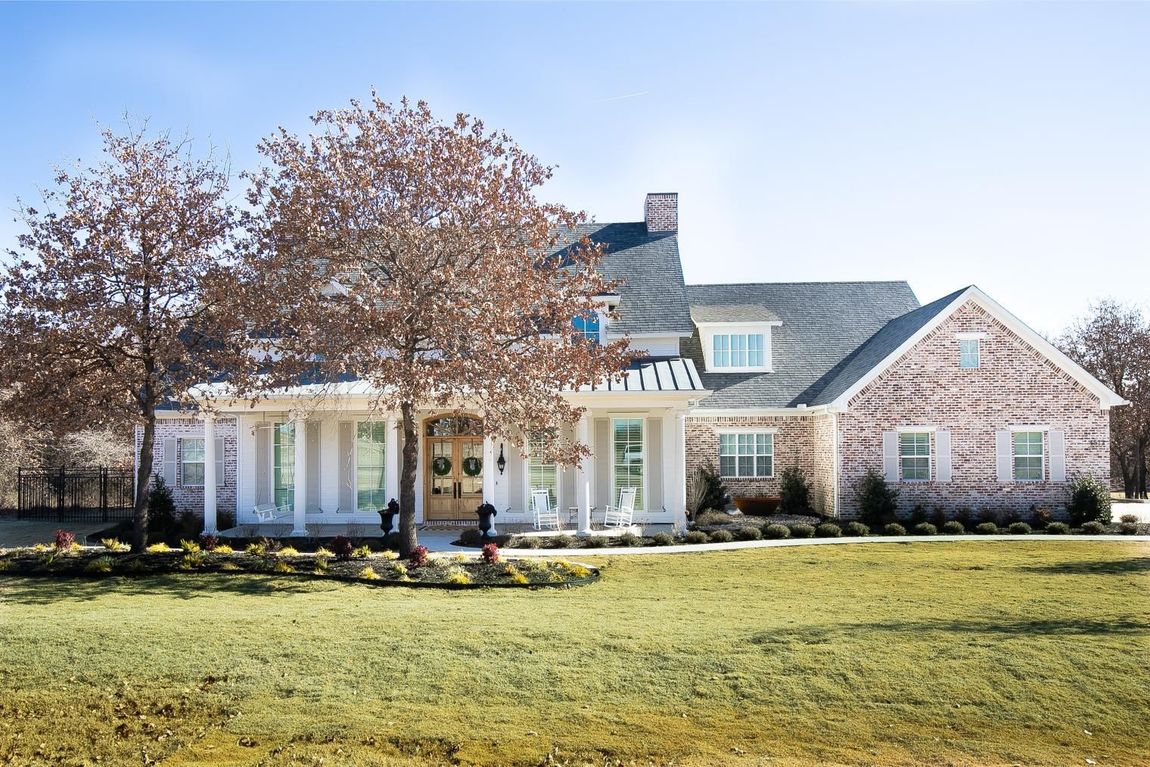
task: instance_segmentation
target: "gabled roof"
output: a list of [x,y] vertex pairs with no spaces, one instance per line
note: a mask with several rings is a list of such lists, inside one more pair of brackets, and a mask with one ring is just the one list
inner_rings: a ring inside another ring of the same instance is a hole
[[[794,407],[799,404],[810,404],[827,382],[827,374],[893,319],[919,308],[918,300],[906,282],[815,282],[708,285],[692,285],[687,288],[692,314],[724,317],[726,321],[740,321],[740,307],[757,307],[752,322],[771,314],[782,324],[772,329],[773,373],[701,373],[703,385],[715,393],[700,403],[702,409]],[[684,355],[692,356],[702,370],[703,360],[698,334],[683,344]]]
[[894,319],[844,362],[837,373],[827,383],[812,403],[845,407],[852,398],[961,307],[970,301],[976,304],[1037,350],[1077,382],[1097,397],[1102,409],[1130,404],[973,284],[905,315]]
[[690,335],[694,330],[689,311],[676,232],[649,233],[644,222],[631,223],[583,224],[568,232],[556,248],[555,255],[560,256],[585,235],[595,242],[605,244],[605,254],[598,270],[609,279],[623,281],[617,289],[620,297],[617,313],[607,331],[612,334],[671,334]]
[[965,292],[965,288],[893,319],[833,368],[816,386],[818,393],[808,404],[813,405],[830,404],[866,376],[909,339],[928,326],[932,326],[945,317],[942,313],[961,295]]

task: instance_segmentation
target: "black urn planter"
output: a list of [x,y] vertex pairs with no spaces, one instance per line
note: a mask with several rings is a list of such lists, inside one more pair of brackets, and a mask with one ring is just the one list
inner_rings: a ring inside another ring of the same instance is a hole
[[385,537],[389,535],[393,530],[395,517],[399,512],[399,504],[395,499],[391,499],[385,508],[378,509],[378,512],[381,518],[381,528]]
[[497,511],[493,504],[485,502],[477,507],[476,512],[479,518],[479,528],[484,538],[488,538],[497,535],[494,524],[494,518],[497,514]]

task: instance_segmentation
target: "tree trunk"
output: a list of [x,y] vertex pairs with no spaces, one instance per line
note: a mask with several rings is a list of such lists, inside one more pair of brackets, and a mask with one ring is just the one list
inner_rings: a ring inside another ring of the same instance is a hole
[[143,552],[147,545],[148,521],[148,506],[149,488],[153,467],[154,439],[156,418],[153,408],[146,414],[136,474],[132,540],[131,549],[133,553]]
[[1134,472],[1137,479],[1136,484],[1136,497],[1142,499],[1147,498],[1147,486],[1146,449],[1147,440],[1143,439],[1139,439],[1136,443]]
[[418,442],[414,417],[414,403],[404,402],[401,406],[403,437],[402,460],[400,471],[400,499],[399,554],[405,558],[417,547],[418,543],[415,522],[415,490],[418,449]]

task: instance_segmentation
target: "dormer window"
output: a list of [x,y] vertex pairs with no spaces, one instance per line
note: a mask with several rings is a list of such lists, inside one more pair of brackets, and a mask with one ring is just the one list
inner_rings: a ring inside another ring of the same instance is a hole
[[599,312],[596,311],[577,316],[573,320],[573,325],[577,332],[590,342],[597,344],[601,343],[602,336],[601,333],[603,323]]
[[782,323],[776,322],[695,322],[699,329],[701,342],[703,347],[705,367],[708,372],[772,372],[771,334],[772,328]]

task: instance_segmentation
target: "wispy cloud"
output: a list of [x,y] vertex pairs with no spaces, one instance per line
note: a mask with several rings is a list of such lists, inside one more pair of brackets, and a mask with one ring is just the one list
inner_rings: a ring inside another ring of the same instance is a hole
[[595,103],[607,103],[635,98],[647,95],[649,91],[643,90],[645,91],[641,91],[600,99]]

